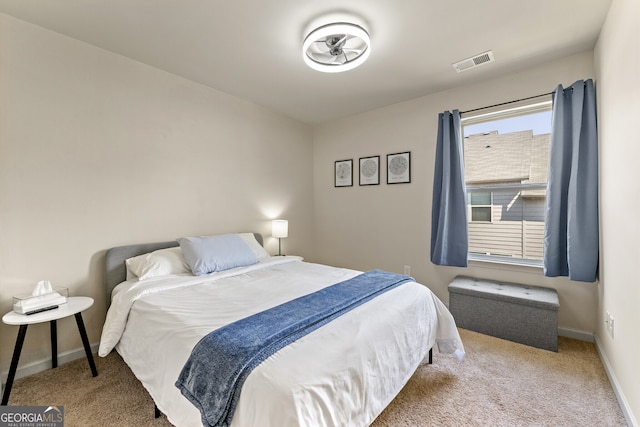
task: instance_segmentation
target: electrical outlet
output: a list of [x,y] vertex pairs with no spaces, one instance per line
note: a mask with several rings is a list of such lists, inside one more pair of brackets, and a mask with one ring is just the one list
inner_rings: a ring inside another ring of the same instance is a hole
[[609,325],[610,332],[609,332],[612,338],[614,338],[614,319],[611,315]]
[[404,267],[403,274],[409,276],[411,275],[411,266],[407,265],[404,265]]
[[614,338],[614,319],[612,315],[607,311],[606,314],[606,320],[605,318],[606,327],[608,334],[612,337],[610,338]]

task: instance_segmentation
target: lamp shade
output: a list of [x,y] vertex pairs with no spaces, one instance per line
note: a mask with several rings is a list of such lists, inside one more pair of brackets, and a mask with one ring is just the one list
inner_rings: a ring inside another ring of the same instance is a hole
[[273,220],[272,223],[272,236],[276,238],[284,238],[288,237],[288,220]]

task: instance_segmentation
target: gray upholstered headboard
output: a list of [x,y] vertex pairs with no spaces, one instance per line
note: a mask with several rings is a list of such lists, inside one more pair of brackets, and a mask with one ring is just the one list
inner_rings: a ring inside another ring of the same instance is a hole
[[[162,249],[178,246],[178,241],[172,241],[137,244],[115,247],[107,250],[105,260],[105,284],[107,299],[107,306],[110,305],[112,291],[116,285],[126,280],[126,273],[125,260],[129,258]],[[259,233],[254,233],[256,240],[263,246],[263,236]]]

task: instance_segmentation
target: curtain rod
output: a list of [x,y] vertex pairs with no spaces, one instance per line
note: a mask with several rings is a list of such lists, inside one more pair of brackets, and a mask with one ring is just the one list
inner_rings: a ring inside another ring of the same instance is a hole
[[501,106],[519,102],[537,98],[545,96],[552,95],[556,92],[554,91],[552,92],[538,95],[520,99],[501,103],[483,107],[478,108],[460,112],[461,115],[464,114],[468,113]]

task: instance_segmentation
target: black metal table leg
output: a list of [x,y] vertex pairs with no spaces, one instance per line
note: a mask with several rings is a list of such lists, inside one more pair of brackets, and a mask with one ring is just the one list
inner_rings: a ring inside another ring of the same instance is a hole
[[93,377],[96,377],[98,374],[94,361],[91,350],[87,335],[81,313],[76,313],[75,317],[82,340],[88,362],[90,366]]
[[6,385],[3,394],[2,401],[1,405],[7,405],[15,376],[21,352],[24,342],[27,330],[28,325],[20,325],[12,359]]
[[51,320],[50,323],[51,344],[52,358],[52,368],[56,368],[58,366],[57,359],[57,321],[55,320]]

